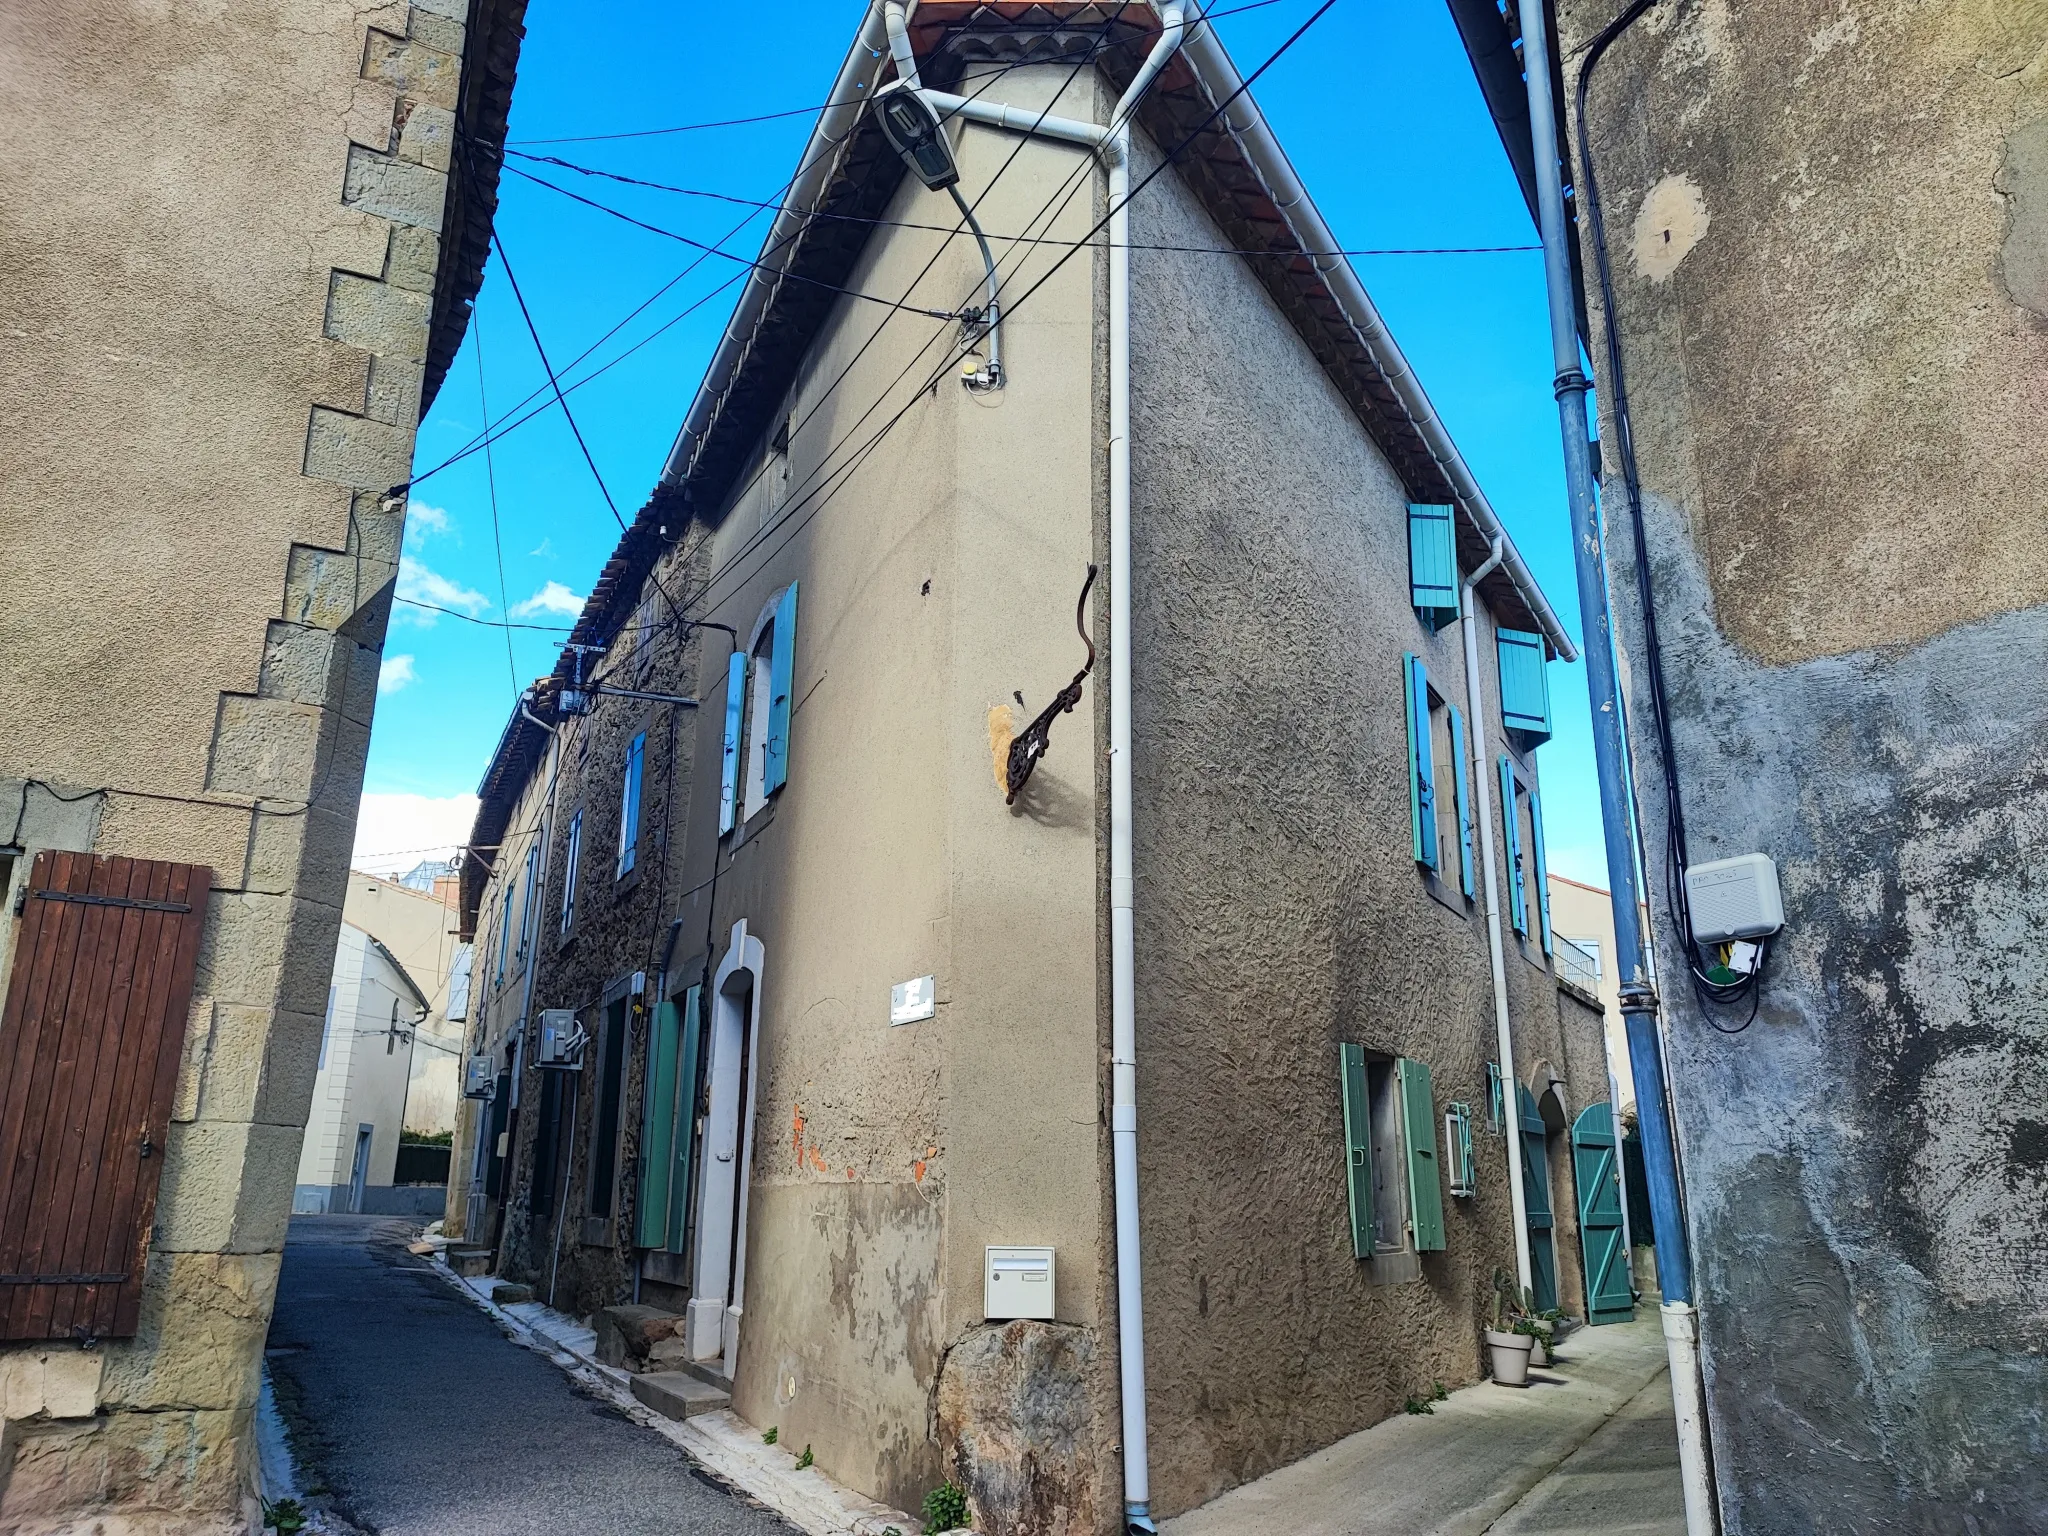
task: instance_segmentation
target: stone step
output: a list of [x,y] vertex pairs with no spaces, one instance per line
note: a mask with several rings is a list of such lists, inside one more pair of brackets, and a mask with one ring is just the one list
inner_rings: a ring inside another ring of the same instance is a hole
[[445,1260],[456,1275],[466,1278],[479,1277],[490,1273],[492,1250],[487,1248],[455,1248],[448,1251]]
[[730,1393],[732,1383],[730,1378],[723,1374],[721,1368],[721,1358],[703,1361],[686,1360],[674,1362],[673,1369],[691,1376],[711,1386]]
[[676,1371],[635,1374],[629,1379],[633,1396],[656,1411],[672,1419],[681,1420],[726,1408],[731,1402],[730,1393],[691,1374]]

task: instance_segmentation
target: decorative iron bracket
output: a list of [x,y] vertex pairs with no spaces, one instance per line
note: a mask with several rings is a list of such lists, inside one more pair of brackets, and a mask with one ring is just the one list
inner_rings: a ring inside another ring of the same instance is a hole
[[1086,662],[1069,683],[1035,719],[1010,744],[1007,761],[1007,803],[1013,804],[1049,748],[1049,731],[1055,717],[1073,710],[1081,699],[1083,683],[1096,663],[1096,650],[1085,626],[1085,606],[1099,567],[1090,563],[1077,603],[1076,628],[1087,650]]

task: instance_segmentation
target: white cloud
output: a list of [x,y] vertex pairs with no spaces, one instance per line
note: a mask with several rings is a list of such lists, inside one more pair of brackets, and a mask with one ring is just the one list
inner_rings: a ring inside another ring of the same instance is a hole
[[[431,627],[437,617],[431,609],[438,608],[475,614],[490,607],[490,602],[484,595],[438,574],[414,556],[401,556],[396,588],[397,597],[412,601],[400,604],[400,612],[422,627]],[[410,603],[424,603],[432,606],[426,608],[413,607]]]
[[551,537],[544,537],[539,546],[529,552],[531,556],[537,557],[552,558],[554,553],[552,549]]
[[362,795],[351,866],[369,873],[402,874],[426,859],[453,857],[456,848],[468,840],[479,802],[473,794],[434,797],[405,793],[367,793]]
[[550,579],[530,597],[512,605],[509,611],[512,618],[521,619],[543,614],[552,614],[575,618],[581,614],[586,599],[559,582]]
[[414,656],[407,654],[386,655],[381,663],[378,684],[378,692],[380,696],[399,691],[416,679]]
[[416,534],[419,542],[424,543],[428,537],[447,535],[453,527],[451,516],[445,508],[419,501],[411,501],[408,507],[406,532],[410,535]]

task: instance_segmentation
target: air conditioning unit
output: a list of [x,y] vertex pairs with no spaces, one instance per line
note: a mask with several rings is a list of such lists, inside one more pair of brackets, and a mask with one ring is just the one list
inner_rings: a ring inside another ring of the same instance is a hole
[[540,1017],[539,1041],[534,1063],[539,1067],[580,1071],[583,1050],[588,1038],[573,1010],[542,1010]]
[[470,1056],[467,1060],[464,1081],[464,1097],[468,1099],[488,1099],[494,1096],[496,1087],[495,1061],[491,1055],[485,1053]]

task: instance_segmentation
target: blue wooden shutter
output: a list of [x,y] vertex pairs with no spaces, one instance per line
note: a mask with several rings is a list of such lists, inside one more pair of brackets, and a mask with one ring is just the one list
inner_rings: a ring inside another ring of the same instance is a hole
[[634,738],[629,747],[625,767],[622,794],[619,847],[616,873],[621,878],[636,867],[640,816],[640,802],[644,768],[645,736],[644,731]]
[[1404,1136],[1408,1158],[1409,1189],[1414,1247],[1419,1252],[1444,1250],[1446,1244],[1430,1070],[1424,1063],[1401,1057],[1396,1064]]
[[1455,706],[1447,706],[1453,759],[1454,803],[1460,843],[1460,884],[1463,895],[1470,900],[1475,894],[1474,842],[1471,800],[1468,790],[1468,772],[1465,728],[1461,713]]
[[1410,784],[1412,849],[1414,860],[1434,871],[1438,865],[1435,829],[1433,770],[1429,724],[1428,687],[1424,663],[1413,653],[1404,654],[1404,677]]
[[770,705],[764,756],[763,794],[772,794],[786,783],[788,775],[788,757],[798,585],[793,581],[782,593],[775,615],[770,688]]
[[1573,1123],[1572,1147],[1589,1324],[1599,1325],[1631,1321],[1633,1314],[1633,1286],[1624,1234],[1616,1139],[1608,1103],[1591,1104]]
[[1552,727],[1543,636],[1538,634],[1502,628],[1496,632],[1503,720],[1506,729],[1519,732],[1539,743],[1551,739]]
[[681,1029],[676,1064],[675,1116],[676,1128],[672,1149],[666,1246],[669,1252],[680,1253],[685,1249],[689,1226],[688,1205],[691,1194],[692,1155],[695,1139],[698,1082],[702,1047],[701,985],[687,989],[681,1009]]
[[1433,629],[1455,618],[1459,608],[1457,566],[1452,506],[1448,505],[1412,504],[1408,507],[1412,605],[1424,622]]
[[1350,1222],[1355,1258],[1370,1259],[1375,1252],[1372,1211],[1370,1133],[1364,1051],[1360,1045],[1340,1044],[1340,1082],[1346,1150],[1346,1167]]
[[1498,758],[1508,880],[1510,913],[1513,929],[1526,937],[1528,930],[1520,841],[1518,808],[1516,803],[1515,776],[1512,761],[1505,753]]
[[727,697],[724,726],[719,827],[720,836],[732,831],[736,823],[739,780],[739,755],[745,699],[748,658],[736,650],[728,662]]
[[647,1062],[648,1082],[639,1157],[640,1171],[636,1209],[636,1245],[642,1248],[661,1248],[667,1246],[674,1139],[677,1131],[676,1098],[676,1064],[680,1033],[678,1009],[673,1001],[663,1001],[656,1010],[648,1044]]
[[1553,942],[1548,891],[1543,820],[1539,794],[1532,791],[1528,797],[1530,810],[1534,875],[1540,919],[1540,938],[1543,951],[1547,956],[1553,952]]

